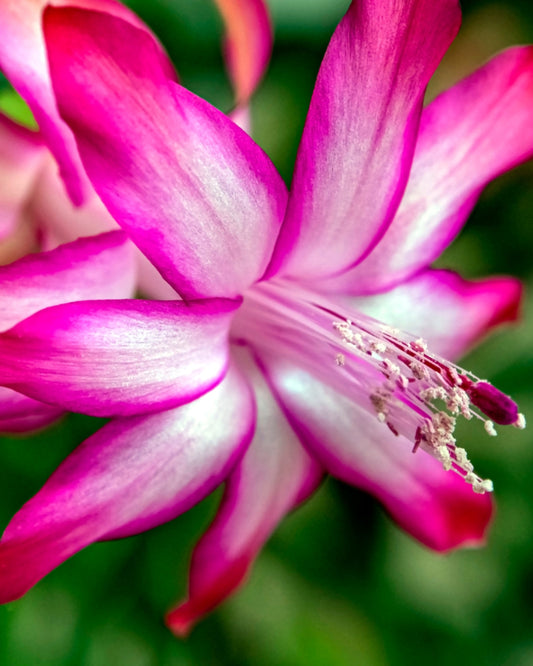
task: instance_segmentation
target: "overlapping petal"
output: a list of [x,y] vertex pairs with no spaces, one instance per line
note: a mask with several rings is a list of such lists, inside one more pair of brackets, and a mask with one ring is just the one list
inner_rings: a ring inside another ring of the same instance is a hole
[[359,0],[353,2],[334,34],[322,63],[315,87],[298,155],[288,209],[269,273],[280,271],[298,278],[322,278],[336,273],[353,265],[367,253],[379,239],[390,222],[400,201],[410,170],[425,87],[457,31],[461,19],[457,0]]
[[240,293],[263,273],[279,229],[286,202],[285,187],[271,162],[256,144],[224,115],[180,86],[171,82],[160,64],[159,52],[150,37],[127,23],[109,15],[73,9],[49,9],[45,14],[45,27],[52,77],[61,113],[74,131],[86,170],[96,190],[113,216],[177,291],[184,297],[234,296]]
[[42,428],[52,423],[60,417],[63,413],[62,409],[32,399],[26,396],[4,387],[0,387],[0,433],[7,434],[23,433]]
[[167,624],[177,635],[185,635],[196,621],[220,603],[244,582],[256,555],[284,515],[302,501],[316,488],[321,478],[321,470],[304,450],[279,408],[258,369],[247,362],[247,373],[253,383],[258,409],[258,420],[252,444],[237,467],[227,481],[225,493],[216,518],[195,549],[191,565],[188,599],[167,615]]
[[81,301],[51,307],[40,311],[0,335],[0,383],[34,398],[71,410],[97,416],[131,415],[173,407],[193,400],[212,388],[223,378],[228,362],[228,329],[233,314],[239,303],[235,301],[211,299],[197,302],[124,300],[110,301]]
[[491,329],[499,324],[516,320],[518,315],[522,291],[521,284],[517,279],[504,277],[472,281],[465,280],[451,271],[439,270],[428,270],[384,293],[372,296],[347,298],[346,303],[351,309],[365,313],[392,326],[424,338],[433,352],[450,359],[458,358]]
[[0,267],[0,330],[5,330],[40,310],[58,304],[85,299],[115,299],[126,298],[134,294],[136,279],[136,269],[133,252],[125,234],[119,230],[102,235],[78,240],[51,251],[27,256],[9,265]]
[[490,180],[533,155],[533,47],[517,47],[501,53],[483,67],[436,99],[424,110],[410,178],[402,202],[392,223],[381,241],[364,262],[334,282],[340,289],[345,280],[361,293],[380,291],[400,282],[431,263],[453,239],[467,219],[482,189]]
[[[60,166],[62,175],[72,200],[77,204],[81,203],[90,189],[83,170],[72,133],[58,115],[50,80],[41,23],[43,10],[48,3],[58,6],[71,5],[104,11],[122,18],[148,32],[148,30],[134,14],[120,2],[113,0],[51,0],[9,0],[0,4],[0,23],[2,27],[2,39],[0,45],[0,68],[6,75],[14,87],[29,105],[46,140],[48,146],[52,151]],[[172,69],[159,46],[161,59],[170,75]]]
[[42,137],[37,133],[18,125],[7,117],[0,113],[0,240],[13,233],[19,222],[42,161],[43,155]]
[[456,474],[445,471],[439,462],[421,450],[412,454],[412,442],[401,436],[396,436],[373,415],[367,412],[340,393],[321,383],[305,372],[279,360],[266,359],[269,379],[286,412],[289,421],[311,453],[331,474],[376,496],[399,525],[424,544],[437,551],[445,551],[464,545],[478,545],[482,543],[492,512],[492,503],[489,495],[478,495]]
[[255,418],[255,407],[249,386],[234,367],[220,385],[194,402],[179,408],[150,415],[114,420],[87,440],[66,459],[36,496],[19,511],[8,526],[0,543],[0,602],[4,603],[19,597],[51,570],[76,552],[97,540],[127,536],[168,521],[189,508],[213,490],[226,476],[251,440]]

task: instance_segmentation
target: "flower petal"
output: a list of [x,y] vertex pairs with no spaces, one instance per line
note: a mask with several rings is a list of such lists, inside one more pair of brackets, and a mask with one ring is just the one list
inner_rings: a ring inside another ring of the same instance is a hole
[[316,463],[307,455],[284,417],[255,365],[247,362],[247,374],[252,377],[258,410],[257,425],[252,444],[237,467],[228,479],[223,499],[217,516],[194,550],[191,566],[189,589],[189,598],[167,615],[167,624],[177,635],[186,635],[196,621],[209,612],[237,589],[246,577],[258,552],[282,518],[315,489],[321,478],[321,471]]
[[[38,230],[41,240],[41,246],[46,249],[54,248],[61,244],[72,241],[80,237],[118,228],[118,226],[94,191],[88,194],[83,206],[74,206],[71,201],[65,194],[63,184],[57,171],[57,165],[50,154],[48,154],[32,194],[31,200],[25,214],[31,225]],[[161,276],[150,262],[136,247],[132,246],[134,256],[131,260],[137,263],[137,283],[142,292],[152,298],[164,300],[179,298],[176,293]],[[108,297],[105,293],[101,295]]]
[[4,387],[0,387],[0,433],[5,434],[12,434],[23,433],[42,428],[50,424],[56,420],[63,414],[63,410],[32,399],[26,396]]
[[214,0],[225,22],[226,34],[226,60],[229,73],[234,87],[236,100],[238,106],[247,104],[266,68],[271,53],[273,37],[268,9],[263,0]]
[[84,301],[55,306],[42,310],[0,335],[0,383],[37,399],[74,411],[97,416],[129,415],[169,408],[188,402],[208,391],[221,381],[226,371],[228,359],[228,331],[232,316],[239,303],[227,300],[207,300],[188,303],[132,300],[128,301]]
[[132,249],[124,233],[118,230],[93,237],[80,239],[51,251],[29,255],[9,265],[0,267],[0,329],[4,330],[44,308],[71,301],[102,298],[115,299],[132,296],[135,288],[136,270]]
[[482,542],[492,513],[492,503],[489,495],[476,495],[468,484],[452,472],[445,472],[441,464],[421,450],[412,454],[412,442],[401,436],[396,436],[373,416],[338,392],[323,384],[305,372],[271,358],[268,362],[268,377],[286,411],[288,419],[310,452],[326,470],[338,478],[374,494],[401,527],[425,545],[437,551],[445,551],[464,545],[478,545]]
[[45,25],[52,77],[61,113],[75,133],[84,164],[96,190],[114,217],[173,287],[184,297],[224,296],[235,297],[263,273],[278,232],[286,201],[286,189],[269,159],[253,141],[223,114],[169,79],[161,66],[158,52],[149,36],[123,21],[103,14],[73,9],[48,9],[45,14]]
[[[72,134],[58,114],[49,76],[43,35],[41,25],[42,11],[47,4],[62,5],[71,5],[101,10],[120,17],[143,29],[148,33],[148,28],[127,8],[114,0],[51,0],[17,0],[0,3],[0,23],[2,27],[2,39],[0,43],[0,67],[14,87],[29,105],[41,130],[61,169],[61,173],[73,202],[79,205],[85,198],[86,194],[90,191]],[[170,74],[171,67],[169,62],[167,67]],[[162,49],[160,60],[164,60]]]
[[41,135],[18,125],[0,112],[0,241],[16,230],[22,211],[32,188],[44,154]]
[[390,325],[424,338],[429,344],[431,351],[447,358],[457,358],[494,327],[517,318],[522,290],[520,282],[516,279],[503,277],[474,281],[467,281],[451,271],[439,270],[427,270],[409,281],[385,293],[367,297],[357,297],[346,299],[350,308],[365,313]]
[[[443,94],[427,107],[423,114],[411,174],[402,202],[392,223],[382,240],[367,258],[344,278],[357,287],[360,293],[380,291],[407,278],[431,263],[455,237],[466,220],[484,186],[495,177],[533,155],[533,47],[518,47],[503,52],[482,68]],[[337,282],[345,280],[342,275]]]
[[380,239],[396,211],[409,174],[425,88],[438,63],[457,31],[461,19],[457,0],[358,0],[353,2],[334,34],[320,69],[299,151],[287,214],[268,274],[280,271],[298,278],[326,277],[349,267],[362,259]]
[[129,536],[172,519],[192,506],[213,490],[227,475],[249,443],[253,432],[255,410],[251,392],[239,373],[234,368],[215,389],[188,405],[151,415],[119,419],[108,424],[77,448],[61,465],[37,495],[18,512],[8,526],[0,543],[0,604],[18,598],[46,574],[76,552],[97,540]]

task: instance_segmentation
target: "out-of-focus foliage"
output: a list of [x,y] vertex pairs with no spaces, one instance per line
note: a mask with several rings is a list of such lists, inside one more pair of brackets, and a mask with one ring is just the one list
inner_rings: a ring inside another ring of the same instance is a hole
[[[400,666],[474,664],[478,666],[530,666],[533,662],[533,440],[530,429],[522,433],[509,429],[494,440],[466,427],[462,434],[478,470],[495,481],[498,512],[487,548],[440,556],[430,553],[399,532],[368,496],[329,480],[309,503],[285,521],[261,556],[246,589],[198,626],[187,641],[176,641],[162,624],[162,611],[184,592],[189,551],[215,511],[217,497],[211,498],[182,517],[151,532],[119,542],[98,544],[79,554],[50,575],[22,600],[0,609],[0,663],[9,666],[201,666],[205,664],[241,666]],[[277,38],[271,68],[252,105],[256,139],[264,146],[288,181],[316,72],[329,37],[348,2],[344,0],[271,0]],[[439,263],[459,270],[471,277],[502,273],[518,274],[533,291],[533,165],[526,165],[499,179],[486,190],[465,231]],[[231,106],[231,91],[224,73],[219,45],[221,25],[211,0],[131,0],[130,5],[154,28],[175,61],[183,83],[224,110]],[[529,0],[464,0],[465,26],[427,94],[433,95],[483,62],[493,52],[509,44],[533,41],[533,6]],[[4,438],[0,444],[1,526],[40,485],[69,451],[99,426],[98,420],[72,416],[49,430],[29,438]],[[533,302],[525,302],[523,325],[495,335],[463,362],[517,399],[526,415],[533,419]],[[13,109],[9,93],[1,93]]]

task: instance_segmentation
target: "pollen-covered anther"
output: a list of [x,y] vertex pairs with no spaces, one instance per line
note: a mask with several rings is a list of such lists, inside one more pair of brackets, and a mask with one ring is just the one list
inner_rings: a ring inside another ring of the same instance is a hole
[[341,366],[341,367],[345,365],[345,355],[341,353],[338,353],[336,356],[335,361],[337,366]]
[[519,429],[525,429],[526,425],[526,420],[524,414],[520,413],[518,413],[516,421],[512,424],[515,427]]
[[391,397],[390,393],[381,388],[378,389],[370,395],[370,399],[373,406],[376,412],[378,420],[384,424],[387,420],[387,416],[389,412],[389,405]]
[[421,353],[425,353],[427,350],[427,345],[426,341],[421,338],[419,338],[415,340],[410,342],[409,345],[413,351]]
[[409,368],[415,378],[415,379],[428,381],[430,377],[429,369],[423,364],[418,361],[413,361],[409,364]]
[[487,419],[484,423],[484,428],[485,430],[489,436],[497,436],[497,432],[495,429],[494,424],[491,420]]

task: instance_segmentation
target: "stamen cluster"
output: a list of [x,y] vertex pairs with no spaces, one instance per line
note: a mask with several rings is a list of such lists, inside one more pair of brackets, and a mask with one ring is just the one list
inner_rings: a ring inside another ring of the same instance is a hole
[[[494,423],[524,428],[525,420],[513,400],[488,383],[446,360],[431,353],[425,340],[414,337],[373,320],[366,319],[355,324],[350,320],[333,321],[333,326],[350,352],[369,361],[381,374],[383,381],[370,392],[369,399],[379,421],[385,424],[396,435],[412,436],[414,424],[414,454],[420,447],[441,462],[445,470],[452,470],[460,475],[480,494],[494,490],[492,482],[477,476],[464,448],[457,446],[454,434],[458,417],[481,419],[488,435],[493,436],[497,434]],[[336,354],[337,365],[344,366],[347,360],[343,354]]]

